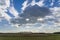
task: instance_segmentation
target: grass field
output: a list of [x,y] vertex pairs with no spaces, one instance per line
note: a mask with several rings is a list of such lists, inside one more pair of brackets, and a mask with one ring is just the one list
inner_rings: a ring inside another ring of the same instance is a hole
[[4,36],[6,35],[0,36],[0,40],[60,40],[60,34],[42,34],[38,35],[40,34],[36,35],[35,34],[33,35],[30,34],[32,36],[28,36],[29,34],[27,36],[25,34],[22,36],[21,34],[21,37],[18,33],[19,36],[14,35],[16,36],[13,35],[9,36],[11,35],[7,36],[8,35]]

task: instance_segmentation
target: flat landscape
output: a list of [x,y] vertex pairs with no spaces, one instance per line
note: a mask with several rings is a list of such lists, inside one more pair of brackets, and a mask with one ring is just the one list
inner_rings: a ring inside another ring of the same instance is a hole
[[0,40],[60,40],[60,34],[48,34],[40,33],[42,34],[38,33],[3,33],[5,34],[1,33],[0,34]]

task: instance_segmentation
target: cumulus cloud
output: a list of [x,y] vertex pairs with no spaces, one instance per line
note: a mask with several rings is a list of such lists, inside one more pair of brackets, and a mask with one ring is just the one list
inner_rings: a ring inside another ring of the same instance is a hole
[[[0,12],[2,17],[5,17],[5,19],[9,21],[12,17],[10,15],[7,14],[7,11],[9,10],[9,12],[13,15],[14,15],[14,17],[18,17],[18,13],[14,7],[13,5],[13,0],[11,0],[12,1],[12,3],[10,3],[10,0],[0,0],[0,10],[1,12]],[[7,10],[7,9],[9,9]]]
[[[18,16],[18,12],[15,9],[13,5],[13,3],[10,3],[10,0],[0,0],[0,10],[1,12],[0,12],[0,21],[2,23],[2,20],[4,20],[5,19],[5,21],[8,21],[8,24],[5,25],[8,25],[10,21],[10,20],[12,18],[10,15],[8,15],[7,11],[8,11],[13,14],[12,15],[14,15],[16,17]],[[12,0],[12,2],[14,1]],[[11,7],[10,5],[12,5]],[[7,10],[7,9],[9,9]],[[3,23],[5,23],[3,22]],[[4,24],[3,25],[4,25]]]
[[[1,13],[0,11],[1,17],[5,17],[8,21],[11,17],[6,14],[5,11],[7,11],[6,8],[9,7],[10,3],[10,1],[8,0],[9,1],[0,0],[0,9]],[[7,3],[8,3],[8,4],[7,5]]]
[[[44,20],[43,18],[48,15],[51,14],[51,10],[50,12],[49,8],[43,7],[37,6],[39,5],[33,5],[35,6],[28,7],[22,12],[24,13],[19,14],[19,18],[13,19],[11,19],[11,23],[16,24],[20,24],[21,25],[25,24],[25,25],[29,23],[33,23],[33,24],[37,22],[40,22]],[[23,18],[20,18],[21,17]]]
[[45,16],[50,14],[51,13],[49,9],[50,8],[45,7],[41,7],[37,5],[35,5],[31,7],[27,7],[23,12],[25,12],[19,15],[22,17],[29,17],[27,16],[32,17],[45,17]]

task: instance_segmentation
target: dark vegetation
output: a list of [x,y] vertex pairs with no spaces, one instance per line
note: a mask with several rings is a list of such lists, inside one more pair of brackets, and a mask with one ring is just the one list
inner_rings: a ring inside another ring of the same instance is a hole
[[46,34],[44,33],[0,33],[0,36],[3,36],[1,37],[6,36],[41,36]]
[[47,36],[56,34],[60,34],[60,32],[48,33],[36,33],[26,32],[22,32],[20,33],[0,33],[0,35],[1,37],[6,36],[19,36],[17,37],[22,36]]
[[54,32],[54,34],[60,34],[60,32]]
[[26,32],[23,32],[19,33],[0,33],[0,40],[60,40],[60,34],[56,33],[58,34],[52,33],[36,33]]

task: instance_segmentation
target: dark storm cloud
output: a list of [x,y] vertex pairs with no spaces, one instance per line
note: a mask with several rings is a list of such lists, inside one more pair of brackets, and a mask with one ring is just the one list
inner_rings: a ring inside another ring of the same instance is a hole
[[37,5],[33,6],[31,8],[31,6],[26,8],[23,12],[23,13],[18,16],[25,17],[45,17],[45,16],[50,14],[51,13],[49,9],[49,8],[44,7],[40,7]]
[[[22,14],[19,14],[20,17],[22,17],[22,20],[21,18],[11,19],[11,23],[16,24],[21,24],[19,25],[30,23],[36,23],[37,22],[37,18],[40,17],[45,17],[45,16],[50,14],[50,10],[48,8],[44,7],[40,7],[36,5],[34,6],[32,6],[28,7],[24,10]],[[26,21],[26,20],[28,17],[29,21]]]

